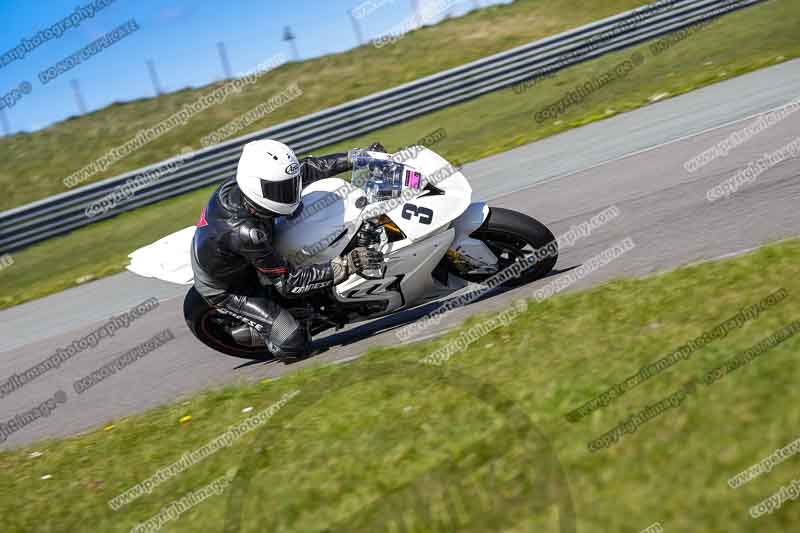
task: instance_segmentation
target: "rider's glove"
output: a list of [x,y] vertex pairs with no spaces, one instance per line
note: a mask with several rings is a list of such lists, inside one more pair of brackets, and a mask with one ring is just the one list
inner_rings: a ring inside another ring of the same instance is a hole
[[[357,156],[362,156],[364,151],[363,149],[350,149],[347,154],[347,160],[351,167],[351,169],[355,161]],[[380,152],[384,153],[388,153],[384,146],[378,142],[374,142],[367,147],[367,151]]]
[[383,266],[383,254],[379,251],[361,247],[354,249],[344,257],[337,257],[331,261],[334,277],[334,284],[338,284],[346,279],[352,274],[361,272],[365,270],[376,269]]
[[384,146],[379,142],[374,142],[367,147],[368,151],[386,153],[388,153]]

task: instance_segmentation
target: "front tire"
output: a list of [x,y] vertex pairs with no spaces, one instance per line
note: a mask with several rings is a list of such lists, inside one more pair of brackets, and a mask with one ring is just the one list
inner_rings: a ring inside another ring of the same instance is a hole
[[242,325],[236,319],[220,313],[212,306],[192,287],[186,295],[183,308],[185,321],[188,327],[197,339],[214,350],[232,356],[250,359],[265,359],[274,357],[265,347],[250,347],[237,343],[230,333],[231,327]]
[[551,272],[558,260],[558,250],[556,240],[551,231],[543,224],[530,216],[511,210],[493,207],[484,223],[470,236],[484,242],[498,258],[499,272],[536,250],[544,248],[552,243],[555,248],[555,253],[550,254],[542,260],[535,263],[521,275],[506,282],[504,286],[513,286],[530,282],[543,278]]

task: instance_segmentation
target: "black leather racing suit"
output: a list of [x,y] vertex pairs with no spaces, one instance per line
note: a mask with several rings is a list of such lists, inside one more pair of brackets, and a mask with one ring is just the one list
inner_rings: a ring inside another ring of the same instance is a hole
[[[334,276],[330,263],[293,268],[272,246],[274,218],[255,217],[243,204],[242,195],[235,178],[222,184],[212,195],[200,218],[192,245],[191,256],[195,288],[211,305],[224,309],[236,318],[243,318],[260,333],[275,356],[286,361],[306,355],[309,341],[306,332],[291,315],[270,297],[274,291],[287,298],[303,296],[311,291],[323,289],[333,285]],[[309,157],[300,161],[303,188],[316,181],[350,170],[351,166],[346,154],[335,154],[319,158]]]

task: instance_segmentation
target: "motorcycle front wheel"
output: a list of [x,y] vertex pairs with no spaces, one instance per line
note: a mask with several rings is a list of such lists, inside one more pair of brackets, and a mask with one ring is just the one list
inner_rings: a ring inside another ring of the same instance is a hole
[[[552,271],[558,259],[558,249],[555,237],[545,225],[530,216],[511,210],[493,207],[484,223],[470,236],[484,242],[498,258],[498,272],[503,270],[516,262],[532,256],[535,250],[544,250],[550,245],[550,251],[540,260],[535,262],[520,275],[509,280],[503,286],[513,286],[531,282],[544,277]],[[480,282],[492,276],[487,275],[478,280],[471,276],[470,281]]]

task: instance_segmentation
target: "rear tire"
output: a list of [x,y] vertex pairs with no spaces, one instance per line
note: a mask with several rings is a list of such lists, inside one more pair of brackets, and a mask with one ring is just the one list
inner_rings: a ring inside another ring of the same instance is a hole
[[[484,223],[470,236],[485,242],[500,259],[500,270],[502,270],[524,255],[525,248],[531,248],[530,251],[542,248],[556,240],[551,231],[543,224],[530,216],[511,210],[493,207]],[[530,282],[543,278],[551,272],[557,262],[558,253],[556,248],[556,253],[549,256],[532,266],[520,276],[506,282],[503,286],[513,286]],[[521,252],[514,258],[514,250]],[[520,248],[521,243],[526,244]]]
[[222,315],[201,296],[193,286],[186,295],[183,308],[185,321],[188,327],[197,339],[207,346],[214,350],[228,355],[250,359],[263,359],[274,358],[266,347],[250,347],[238,344],[225,330],[224,324],[234,322],[238,324],[238,321],[227,315]]

